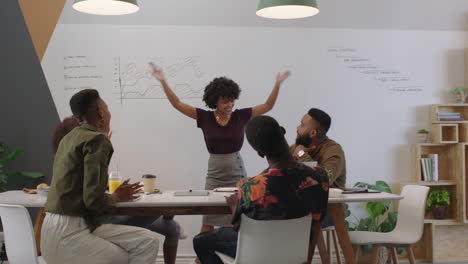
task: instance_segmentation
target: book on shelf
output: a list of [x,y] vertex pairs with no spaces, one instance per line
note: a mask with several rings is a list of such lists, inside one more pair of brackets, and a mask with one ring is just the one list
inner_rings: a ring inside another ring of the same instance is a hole
[[464,119],[462,118],[440,118],[439,116],[439,121],[464,121]]
[[425,158],[421,158],[421,180],[424,181],[437,181],[439,180],[438,171],[438,154],[430,154],[426,155],[429,157]]
[[432,174],[432,179],[433,181],[437,181],[439,180],[438,171],[438,154],[428,154],[428,158],[429,158],[431,162]]
[[428,173],[428,169],[426,165],[426,162],[427,158],[421,158],[421,180],[424,181],[429,181]]
[[462,115],[459,113],[440,113],[439,111],[438,116],[456,116],[460,117]]

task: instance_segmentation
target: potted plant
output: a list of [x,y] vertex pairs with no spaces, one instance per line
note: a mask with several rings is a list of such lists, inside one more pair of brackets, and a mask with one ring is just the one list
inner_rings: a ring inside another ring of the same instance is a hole
[[6,150],[6,148],[4,143],[0,142],[0,191],[4,191],[9,177],[13,177],[22,176],[32,178],[39,178],[44,176],[44,174],[35,172],[26,172],[22,171],[18,172],[9,172],[5,171],[5,166],[10,162],[14,160],[17,156],[21,154],[22,150],[23,149],[19,148],[10,153],[6,155],[5,156]]
[[450,192],[447,190],[433,190],[431,191],[430,191],[426,202],[426,206],[432,210],[433,215],[435,219],[444,219],[446,216],[447,208],[450,203]]
[[[395,228],[397,220],[397,212],[391,211],[390,208],[391,204],[390,200],[385,202],[367,202],[365,206],[367,217],[359,219],[352,214],[346,204],[346,210],[345,215],[347,218],[351,216],[358,222],[345,221],[349,231],[360,231],[383,232],[390,232]],[[384,181],[376,181],[375,184],[371,184],[362,182],[358,182],[353,186],[361,188],[364,187],[369,189],[383,192],[392,193],[390,186]],[[379,248],[379,258],[378,263],[382,264],[386,263],[388,256],[388,250],[384,247]],[[365,253],[369,252],[370,248],[369,246],[362,246],[362,252]],[[396,249],[399,255],[402,251],[401,248]],[[364,263],[369,260],[363,259]]]
[[418,134],[419,142],[422,143],[426,143],[428,138],[429,132],[428,130],[424,129],[420,129],[418,130]]
[[456,99],[456,103],[458,103],[462,104],[466,102],[466,98],[468,90],[467,88],[455,88],[450,91],[451,94],[455,95]]

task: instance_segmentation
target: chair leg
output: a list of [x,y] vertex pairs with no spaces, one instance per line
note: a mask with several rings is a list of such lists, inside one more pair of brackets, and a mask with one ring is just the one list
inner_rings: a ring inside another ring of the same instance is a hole
[[409,259],[410,264],[415,264],[416,262],[414,254],[411,246],[407,248],[406,249]]
[[309,242],[309,247],[307,260],[306,264],[311,264],[317,243],[318,238],[322,231],[321,224],[322,223],[317,222],[313,222],[312,224]]
[[379,251],[380,247],[381,246],[375,245],[374,244],[371,250],[371,264],[378,264],[379,255]]
[[396,249],[395,247],[391,247],[390,250],[392,259],[392,263],[394,264],[398,264],[399,263],[397,254]]
[[328,253],[327,257],[330,263],[331,263],[332,255],[331,238],[331,234],[332,230],[327,230],[326,233],[326,248]]
[[355,247],[354,249],[355,253],[354,251],[355,257],[355,263],[358,263],[359,256],[361,248],[361,247],[362,246],[358,245],[353,246]]
[[321,231],[317,239],[317,244],[318,248],[322,263],[327,264],[331,264],[328,251],[326,247],[324,238],[322,233]]
[[332,234],[334,247],[337,260],[337,262],[338,264],[342,264],[341,260],[340,253],[337,241],[336,233],[335,230],[332,230]]

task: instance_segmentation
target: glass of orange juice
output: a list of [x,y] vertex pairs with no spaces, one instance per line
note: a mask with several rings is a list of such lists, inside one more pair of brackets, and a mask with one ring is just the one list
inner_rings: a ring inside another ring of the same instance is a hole
[[110,194],[114,193],[116,189],[120,186],[122,182],[122,178],[119,171],[111,171],[109,175],[109,192]]

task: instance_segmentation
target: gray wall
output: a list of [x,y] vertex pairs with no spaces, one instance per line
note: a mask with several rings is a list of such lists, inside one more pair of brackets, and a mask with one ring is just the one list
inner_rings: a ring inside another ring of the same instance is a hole
[[45,174],[49,183],[52,169],[53,155],[51,144],[51,140],[53,128],[60,121],[56,110],[43,72],[18,3],[16,0],[4,0],[0,9],[0,34],[1,38],[0,45],[0,78],[1,82],[0,93],[0,141],[4,142],[10,149],[19,147],[23,148],[23,153],[8,167],[8,171],[37,171]]

